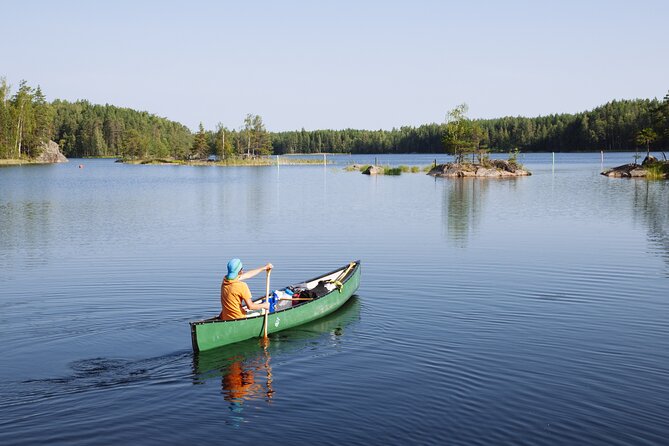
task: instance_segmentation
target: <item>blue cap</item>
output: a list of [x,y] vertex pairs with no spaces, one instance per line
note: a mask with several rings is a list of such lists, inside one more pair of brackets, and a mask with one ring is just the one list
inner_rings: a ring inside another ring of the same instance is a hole
[[233,258],[235,259],[232,259],[228,262],[227,267],[228,273],[226,277],[229,280],[233,280],[237,278],[238,276],[239,271],[242,269],[243,265],[240,259],[236,258]]

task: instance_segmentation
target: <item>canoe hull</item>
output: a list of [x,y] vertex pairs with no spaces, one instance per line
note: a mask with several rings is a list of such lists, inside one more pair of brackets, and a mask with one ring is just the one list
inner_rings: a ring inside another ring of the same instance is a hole
[[[336,311],[353,295],[358,288],[360,280],[360,262],[356,261],[354,267],[341,282],[341,288],[333,290],[321,297],[294,307],[288,308],[268,315],[268,334],[274,333],[310,322]],[[190,322],[193,351],[204,351],[252,338],[263,336],[264,322],[264,316],[257,316],[249,318],[229,321],[213,320]]]

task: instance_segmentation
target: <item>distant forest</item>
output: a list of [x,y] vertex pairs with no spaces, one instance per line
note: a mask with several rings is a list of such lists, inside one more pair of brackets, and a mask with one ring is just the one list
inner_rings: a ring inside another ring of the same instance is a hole
[[[655,137],[650,145],[657,150],[666,150],[669,146],[669,93],[662,102],[644,99],[612,101],[591,111],[574,114],[563,114],[532,118],[518,117],[507,117],[472,121],[483,129],[482,144],[492,151],[505,152],[517,149],[523,152],[624,151],[640,147],[646,148],[645,140],[637,138],[644,129],[654,129]],[[446,131],[446,123],[435,123],[412,127],[402,127],[398,129],[373,131],[365,130],[328,130],[280,132],[272,135],[274,153],[316,152],[387,153],[436,153],[445,151],[444,138]]]
[[[223,158],[250,155],[330,152],[337,153],[442,153],[446,151],[445,139],[448,127],[446,122],[388,130],[331,130],[268,132],[259,115],[247,115],[239,129],[229,129],[219,124],[216,130],[205,130],[201,124],[195,134],[182,124],[145,112],[108,105],[95,105],[85,101],[70,102],[61,100],[47,102],[40,87],[33,88],[22,80],[14,94],[5,78],[0,78],[0,159],[32,158],[38,155],[43,143],[51,139],[59,144],[63,153],[69,157],[105,157],[203,159],[213,155]],[[669,149],[669,93],[662,101],[643,99],[613,101],[589,111],[576,114],[563,114],[532,118],[510,117],[470,121],[482,130],[477,144],[492,151],[506,152],[517,149],[523,152],[542,151],[610,151],[633,150],[639,148],[663,151]]]

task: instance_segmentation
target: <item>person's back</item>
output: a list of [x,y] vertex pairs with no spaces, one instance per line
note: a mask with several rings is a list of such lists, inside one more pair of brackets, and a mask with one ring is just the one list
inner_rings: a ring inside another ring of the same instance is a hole
[[269,263],[262,267],[246,272],[243,271],[243,266],[240,259],[235,258],[229,261],[227,265],[228,273],[225,277],[221,285],[221,311],[218,317],[223,320],[231,320],[243,318],[247,316],[246,311],[242,304],[246,302],[246,309],[251,310],[269,310],[269,303],[257,303],[253,302],[251,293],[248,286],[243,280],[251,278],[263,271],[269,271],[273,265]]
[[247,284],[244,282],[237,279],[230,280],[225,277],[221,286],[221,307],[222,309],[219,318],[223,320],[229,320],[242,318],[246,318],[246,312],[241,304],[246,298],[251,299],[251,293]]

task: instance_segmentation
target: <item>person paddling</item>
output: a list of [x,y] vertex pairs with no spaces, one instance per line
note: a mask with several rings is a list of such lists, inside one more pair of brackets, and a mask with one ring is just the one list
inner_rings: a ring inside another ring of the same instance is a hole
[[227,274],[221,284],[221,305],[222,309],[219,318],[225,320],[241,319],[247,317],[246,311],[242,305],[245,302],[247,310],[258,310],[262,309],[269,310],[269,302],[259,303],[253,302],[251,293],[249,287],[244,281],[253,277],[264,271],[272,270],[273,266],[270,262],[264,266],[245,272],[241,260],[237,258],[229,260],[227,267]]

